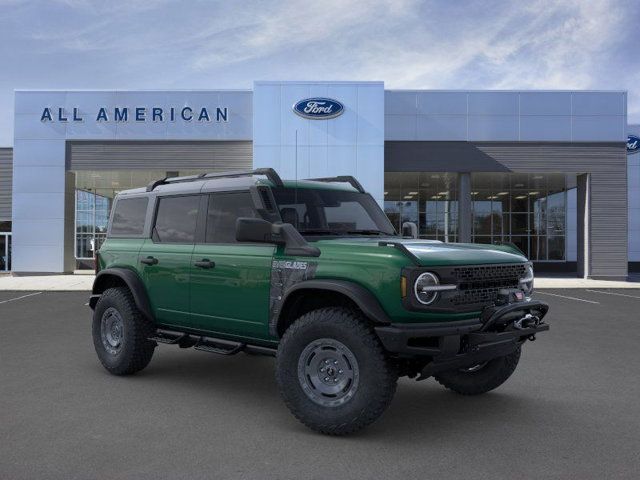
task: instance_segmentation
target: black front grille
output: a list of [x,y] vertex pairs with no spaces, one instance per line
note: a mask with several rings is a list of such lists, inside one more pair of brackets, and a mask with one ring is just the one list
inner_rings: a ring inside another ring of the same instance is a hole
[[456,306],[461,305],[471,305],[490,304],[494,302],[500,289],[509,288],[517,288],[519,285],[519,279],[523,277],[525,273],[525,264],[507,264],[505,265],[488,265],[457,267],[453,268],[451,273],[458,285],[458,289],[455,295],[450,298],[451,303]]

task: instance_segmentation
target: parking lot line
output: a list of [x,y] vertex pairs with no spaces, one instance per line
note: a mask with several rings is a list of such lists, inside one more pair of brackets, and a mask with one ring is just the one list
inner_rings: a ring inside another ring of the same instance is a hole
[[588,289],[585,291],[589,292],[605,294],[610,295],[625,297],[630,298],[640,299],[640,296],[637,296],[625,294],[614,292],[610,292],[595,290]]
[[548,295],[567,299],[584,302],[587,303],[596,304],[600,304],[600,302],[589,300],[574,297],[556,294],[545,292],[536,291],[535,293],[538,294]]
[[28,294],[2,301],[0,301],[0,304],[2,304],[10,302],[32,296],[40,294],[44,292],[34,292],[36,293],[32,293]]

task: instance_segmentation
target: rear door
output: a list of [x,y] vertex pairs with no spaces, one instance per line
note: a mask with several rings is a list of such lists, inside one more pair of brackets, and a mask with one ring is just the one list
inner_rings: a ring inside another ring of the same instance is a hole
[[201,195],[180,195],[178,196],[163,196],[158,198],[152,226],[152,238],[147,238],[139,254],[139,267],[149,295],[151,306],[158,322],[165,325],[192,326],[189,310],[189,284],[191,268],[191,259],[194,248]]
[[223,192],[210,194],[207,199],[207,207],[204,237],[204,243],[196,244],[193,252],[191,266],[191,311],[194,325],[204,330],[254,338],[268,338],[269,299],[271,266],[275,246],[267,244],[238,243],[235,238],[235,220],[240,217],[258,217],[250,192]]

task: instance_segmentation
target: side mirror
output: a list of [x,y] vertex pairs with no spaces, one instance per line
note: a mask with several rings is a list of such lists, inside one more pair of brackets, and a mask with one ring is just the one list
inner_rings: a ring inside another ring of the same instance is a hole
[[415,222],[404,222],[402,225],[402,236],[407,237],[414,238],[418,238],[418,228]]
[[284,255],[301,256],[309,256],[316,257],[320,255],[320,250],[316,247],[309,245],[293,225],[286,223],[278,223],[274,224],[262,219],[241,217],[236,220],[236,240],[240,242],[263,243],[269,243],[285,246]]
[[236,220],[236,240],[240,242],[265,243],[280,243],[274,241],[272,233],[272,225],[273,224],[263,219],[242,217]]

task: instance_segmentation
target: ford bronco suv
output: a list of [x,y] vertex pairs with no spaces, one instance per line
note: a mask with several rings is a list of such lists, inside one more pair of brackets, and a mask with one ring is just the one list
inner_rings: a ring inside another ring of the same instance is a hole
[[115,197],[106,240],[95,257],[97,274],[89,304],[93,311],[93,341],[100,363],[114,375],[128,375],[146,368],[158,343],[229,355],[241,352],[276,356],[276,382],[286,405],[299,420],[312,429],[332,435],[349,434],[375,421],[391,402],[399,375],[421,380],[431,377],[450,390],[465,395],[482,394],[498,387],[510,377],[518,363],[523,343],[549,327],[542,321],[549,306],[531,298],[534,279],[532,266],[517,248],[507,245],[450,244],[399,236],[379,206],[352,176],[283,182],[273,169],[161,179],[143,188],[124,191]]

